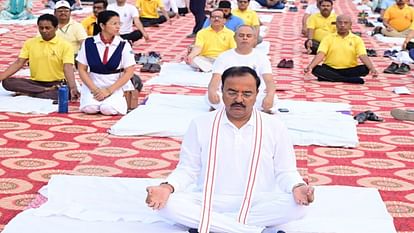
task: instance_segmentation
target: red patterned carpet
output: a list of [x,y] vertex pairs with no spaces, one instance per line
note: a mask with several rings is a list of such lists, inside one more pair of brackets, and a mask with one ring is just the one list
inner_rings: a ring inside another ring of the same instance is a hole
[[[303,53],[303,38],[299,37],[302,11],[293,13],[275,14],[265,40],[271,41],[271,60],[279,98],[317,101],[350,103],[353,107],[353,112],[372,110],[386,120],[382,122],[368,122],[357,127],[361,145],[354,149],[336,148],[312,146],[308,147],[296,147],[296,154],[301,174],[313,185],[327,185],[331,184],[373,187],[378,188],[390,214],[394,217],[396,229],[401,233],[414,232],[414,122],[405,122],[394,120],[389,113],[393,107],[414,107],[414,99],[412,95],[400,96],[393,93],[393,87],[406,85],[414,93],[414,79],[412,74],[404,75],[390,75],[382,74],[376,79],[367,76],[365,85],[356,85],[317,82],[314,77],[304,77],[302,70],[310,61],[311,57]],[[77,103],[70,107],[70,114],[29,115],[10,113],[0,113],[0,230],[14,216],[28,206],[36,196],[37,190],[46,183],[52,174],[72,174],[106,176],[151,177],[164,177],[175,167],[179,156],[180,140],[169,138],[139,137],[116,137],[106,134],[107,129],[121,117],[92,116],[78,113]],[[148,28],[151,38],[149,42],[141,41],[134,46],[136,52],[160,51],[164,61],[180,61],[192,40],[184,37],[191,32],[193,17],[188,15],[174,21],[174,25],[163,25],[158,28]],[[24,40],[36,34],[37,26],[0,25],[0,28],[9,28],[11,33],[0,35],[0,71],[15,60]],[[205,90],[197,88],[155,86],[151,88],[145,87],[142,97],[151,92],[190,94],[202,94]],[[374,48],[380,55],[387,48],[386,44],[380,43],[367,36],[365,27],[355,24],[352,30],[362,32],[367,48]],[[335,1],[335,9],[337,13],[351,14],[356,23],[356,10],[351,1]],[[281,58],[294,59],[295,69],[279,69],[275,67]],[[381,71],[391,62],[384,57],[372,58],[378,70]],[[41,10],[40,1],[35,3],[35,10]],[[140,74],[146,81],[151,77],[147,74]],[[84,16],[76,15],[77,20]],[[139,74],[139,66],[135,70]]]

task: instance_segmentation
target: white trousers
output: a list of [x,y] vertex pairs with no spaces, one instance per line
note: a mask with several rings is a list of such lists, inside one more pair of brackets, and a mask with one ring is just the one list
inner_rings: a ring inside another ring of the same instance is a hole
[[[226,195],[213,195],[213,203],[210,230],[212,232],[243,233],[257,233],[262,232],[265,227],[271,227],[283,224],[303,217],[307,208],[296,204],[292,194],[282,193],[263,193],[257,195],[253,199],[250,210],[247,217],[247,224],[242,224],[236,221],[241,204],[242,197]],[[171,194],[166,206],[158,212],[165,218],[177,223],[181,224],[190,228],[198,228],[202,204],[202,193],[189,193],[180,192]]]

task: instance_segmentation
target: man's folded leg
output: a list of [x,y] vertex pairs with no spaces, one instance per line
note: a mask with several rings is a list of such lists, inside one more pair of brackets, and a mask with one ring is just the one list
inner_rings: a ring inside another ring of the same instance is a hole
[[9,91],[16,92],[28,95],[33,97],[45,99],[50,99],[57,100],[58,96],[58,92],[57,87],[62,81],[44,82],[34,81],[29,79],[19,78],[8,78],[4,80],[3,79],[2,84],[5,89]]

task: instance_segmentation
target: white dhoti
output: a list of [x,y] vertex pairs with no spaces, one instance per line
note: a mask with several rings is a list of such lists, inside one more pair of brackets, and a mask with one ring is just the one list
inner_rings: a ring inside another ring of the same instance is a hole
[[[306,207],[295,204],[292,194],[284,193],[256,193],[251,206],[247,220],[247,224],[242,224],[237,221],[237,216],[242,200],[242,196],[224,195],[214,194],[213,209],[210,230],[214,232],[241,233],[257,233],[262,232],[265,226],[277,226],[302,217],[305,215]],[[162,216],[175,222],[193,228],[197,228],[199,224],[200,214],[202,206],[202,192],[196,192],[189,193],[178,192],[170,195],[167,205],[159,211]]]

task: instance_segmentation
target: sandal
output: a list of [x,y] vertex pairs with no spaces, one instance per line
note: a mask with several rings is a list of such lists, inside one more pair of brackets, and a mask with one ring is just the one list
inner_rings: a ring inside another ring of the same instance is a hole
[[361,112],[354,116],[354,118],[358,123],[359,124],[363,123],[367,120],[368,114],[365,112]]
[[142,72],[149,72],[151,68],[151,65],[153,64],[147,63],[143,65],[140,70]]
[[161,66],[158,64],[151,64],[151,66],[149,70],[150,73],[159,73],[161,69]]
[[367,111],[364,113],[367,113],[367,120],[373,121],[377,121],[380,122],[384,121],[383,118],[380,117],[375,114],[375,113],[371,111]]

